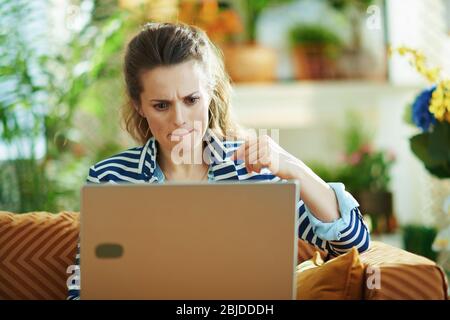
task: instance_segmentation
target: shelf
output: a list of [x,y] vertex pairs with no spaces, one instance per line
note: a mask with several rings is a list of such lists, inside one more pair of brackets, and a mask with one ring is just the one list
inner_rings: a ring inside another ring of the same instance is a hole
[[387,107],[391,108],[396,105],[404,108],[404,101],[411,99],[423,88],[419,86],[403,86],[393,85],[386,82],[356,81],[307,81],[301,82],[264,83],[240,84],[235,85],[232,100],[235,114],[240,122],[248,126],[258,126],[286,128],[316,125],[325,117],[331,120],[344,109],[349,108],[378,108]]

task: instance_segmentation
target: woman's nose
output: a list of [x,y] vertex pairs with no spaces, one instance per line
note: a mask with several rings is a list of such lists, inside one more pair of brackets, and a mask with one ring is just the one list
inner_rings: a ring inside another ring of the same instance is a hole
[[183,107],[181,103],[177,103],[175,104],[174,113],[175,111],[174,117],[174,121],[177,126],[179,126],[185,123],[185,117]]

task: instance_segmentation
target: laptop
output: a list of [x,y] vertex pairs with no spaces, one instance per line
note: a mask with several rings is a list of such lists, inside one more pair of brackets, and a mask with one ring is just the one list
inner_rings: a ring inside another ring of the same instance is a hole
[[108,184],[86,185],[82,188],[80,273],[81,299],[232,300],[284,300],[295,299],[296,293],[295,269],[297,260],[297,205],[300,187],[297,180],[273,183],[267,182],[195,182],[189,183],[175,182],[160,184],[129,184],[118,185]]

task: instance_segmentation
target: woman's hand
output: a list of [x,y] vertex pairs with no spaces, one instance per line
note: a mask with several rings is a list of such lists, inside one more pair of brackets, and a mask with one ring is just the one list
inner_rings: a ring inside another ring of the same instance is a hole
[[290,154],[278,145],[273,139],[266,135],[259,137],[253,137],[246,140],[244,144],[239,147],[231,157],[232,160],[240,159],[245,161],[245,166],[248,172],[254,171],[260,173],[261,169],[265,167],[269,169],[271,173],[283,179],[298,179],[300,182],[300,197],[311,210],[313,215],[318,219],[324,222],[331,222],[340,218],[340,214],[336,195],[329,185],[318,176],[304,163]]
[[302,166],[302,162],[279,146],[269,135],[264,135],[260,137],[253,137],[246,139],[245,143],[240,146],[231,157],[232,160],[244,160],[246,168],[248,172],[254,171],[255,172],[260,173],[262,168],[267,168],[275,175],[283,179],[294,179],[299,178],[299,173]]

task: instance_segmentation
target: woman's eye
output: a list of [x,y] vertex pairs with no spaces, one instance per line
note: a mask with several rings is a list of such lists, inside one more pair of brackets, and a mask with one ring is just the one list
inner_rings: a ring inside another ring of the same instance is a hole
[[160,103],[153,106],[158,110],[166,110],[168,108],[168,104],[166,103]]
[[187,104],[190,105],[192,105],[196,103],[199,99],[199,97],[190,97],[185,100],[187,100]]

